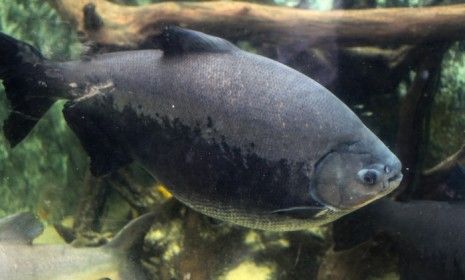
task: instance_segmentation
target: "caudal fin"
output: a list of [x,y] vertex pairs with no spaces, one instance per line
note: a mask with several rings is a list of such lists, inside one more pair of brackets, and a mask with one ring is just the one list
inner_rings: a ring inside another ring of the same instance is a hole
[[49,89],[47,83],[45,59],[38,50],[26,43],[17,40],[5,34],[0,33],[0,78],[3,82],[5,89],[6,95],[10,103],[12,111],[4,122],[3,130],[6,138],[12,147],[16,146],[20,142],[25,138],[39,120],[53,104],[55,100],[45,97]]

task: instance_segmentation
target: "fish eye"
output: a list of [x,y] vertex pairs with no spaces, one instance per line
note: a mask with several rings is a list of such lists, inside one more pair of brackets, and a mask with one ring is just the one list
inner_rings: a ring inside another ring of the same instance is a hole
[[374,170],[370,170],[364,169],[360,171],[359,170],[358,175],[359,177],[362,182],[367,185],[375,185],[377,182],[378,177],[378,173]]

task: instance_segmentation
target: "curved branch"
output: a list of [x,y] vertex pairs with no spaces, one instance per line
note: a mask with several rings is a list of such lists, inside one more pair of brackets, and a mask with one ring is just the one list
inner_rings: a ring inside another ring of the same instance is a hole
[[445,159],[435,166],[423,172],[424,177],[425,176],[434,176],[437,174],[444,172],[448,172],[457,164],[462,161],[465,161],[465,142],[460,149],[457,152]]
[[465,142],[460,149],[455,153],[442,161],[435,166],[427,170],[422,173],[422,181],[430,183],[426,185],[430,188],[436,187],[442,182],[444,182],[455,167],[462,162],[465,162]]
[[[345,46],[396,43],[416,44],[420,42],[465,39],[465,5],[457,5],[417,8],[400,8],[353,10],[316,11],[263,5],[241,2],[220,1],[196,2],[165,2],[137,7],[114,4],[104,0],[47,0],[64,18],[72,22],[79,31],[83,32],[92,40],[102,45],[110,45],[124,47],[135,47],[145,43],[159,32],[161,26],[167,23],[180,25],[218,35],[234,40],[239,39],[255,40],[264,43],[280,44],[298,41],[304,41],[310,46],[322,45],[336,42]],[[101,17],[102,25],[98,29],[85,28],[86,21],[83,11],[89,3],[95,5],[95,11],[87,13],[95,18]]]

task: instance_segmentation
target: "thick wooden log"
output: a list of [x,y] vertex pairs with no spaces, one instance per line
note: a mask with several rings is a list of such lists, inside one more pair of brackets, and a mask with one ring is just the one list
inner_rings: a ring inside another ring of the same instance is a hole
[[137,7],[114,4],[104,0],[47,0],[65,19],[70,21],[90,39],[102,45],[129,48],[139,46],[157,34],[163,24],[176,24],[214,34],[233,40],[242,39],[272,44],[285,44],[300,41],[312,46],[318,46],[336,43],[343,46],[366,45],[381,45],[398,43],[405,44],[416,44],[428,41],[436,41],[465,39],[465,5],[457,5],[415,8],[396,8],[351,10],[316,11],[228,1],[186,2],[165,2]]

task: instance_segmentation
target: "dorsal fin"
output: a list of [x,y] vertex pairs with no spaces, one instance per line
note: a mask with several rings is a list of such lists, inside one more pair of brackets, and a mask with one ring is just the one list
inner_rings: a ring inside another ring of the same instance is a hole
[[0,220],[0,242],[20,243],[25,244],[31,244],[33,240],[43,232],[44,228],[43,224],[30,212],[22,212],[20,213],[14,214],[1,219]]
[[161,47],[165,54],[170,55],[199,52],[230,52],[240,50],[227,40],[200,32],[173,26],[168,26],[163,28],[161,35],[159,37]]
[[125,251],[129,251],[133,249],[137,249],[143,242],[145,235],[152,225],[156,216],[156,212],[151,212],[143,215],[135,219],[130,222],[118,232],[115,236],[109,243],[105,245],[108,248],[110,248],[124,252]]

